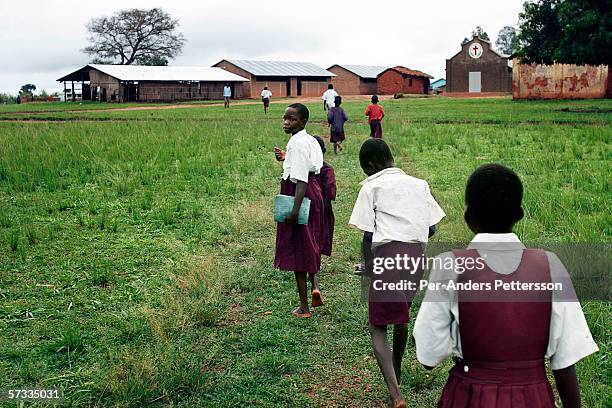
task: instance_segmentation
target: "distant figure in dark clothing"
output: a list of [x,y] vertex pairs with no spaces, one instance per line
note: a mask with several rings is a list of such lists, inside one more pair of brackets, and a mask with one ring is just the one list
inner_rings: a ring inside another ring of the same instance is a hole
[[344,125],[345,122],[348,121],[348,116],[346,112],[340,107],[342,100],[341,96],[336,96],[334,100],[334,105],[336,106],[330,108],[328,112],[327,119],[331,127],[330,136],[330,140],[334,146],[334,153],[337,154],[337,149],[343,150],[342,142],[345,140]]

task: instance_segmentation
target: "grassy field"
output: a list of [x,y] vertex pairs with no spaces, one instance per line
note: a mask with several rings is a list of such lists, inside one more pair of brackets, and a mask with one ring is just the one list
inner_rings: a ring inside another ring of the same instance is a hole
[[[336,168],[338,191],[334,255],[324,261],[320,280],[326,303],[310,320],[297,320],[289,314],[297,302],[293,275],[272,268],[275,230],[270,207],[282,171],[272,154],[273,146],[286,144],[281,122],[284,105],[274,104],[266,117],[259,105],[139,111],[64,112],[73,105],[56,104],[41,113],[15,113],[12,106],[0,108],[0,388],[28,386],[61,387],[65,393],[61,406],[242,406],[385,406],[386,392],[369,344],[366,307],[361,301],[359,280],[352,275],[352,264],[359,261],[360,235],[346,225],[363,176],[356,156],[361,143],[370,131],[362,114],[366,102],[350,102],[345,105],[350,117],[345,153],[325,156]],[[527,242],[611,242],[612,101],[515,102],[506,98],[458,100],[430,98],[385,101],[384,137],[394,152],[399,168],[428,181],[435,196],[447,213],[433,242],[467,241],[471,235],[462,221],[462,194],[466,178],[475,167],[486,162],[499,162],[515,169],[524,180],[526,217],[515,231]],[[611,304],[592,301],[582,303],[600,352],[577,365],[585,407],[612,406]],[[402,389],[411,406],[434,407],[451,363],[428,373],[417,364],[412,339],[403,366]],[[320,104],[311,104],[311,134],[327,134]],[[45,123],[18,122],[14,120],[49,120]]]

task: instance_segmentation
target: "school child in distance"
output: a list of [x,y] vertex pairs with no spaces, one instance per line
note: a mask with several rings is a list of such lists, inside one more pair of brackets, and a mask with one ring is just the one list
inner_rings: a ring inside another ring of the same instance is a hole
[[[324,160],[320,173],[319,178],[322,190],[323,200],[323,221],[321,239],[321,251],[322,255],[331,256],[335,223],[335,217],[333,212],[332,203],[336,198],[336,181],[334,169],[331,165]],[[321,148],[323,155],[326,153],[325,141],[319,136],[314,136]]]
[[[318,141],[306,132],[305,127],[309,118],[309,112],[306,106],[299,103],[291,104],[284,112],[283,131],[291,135],[285,151],[275,147],[276,160],[283,161],[283,172],[281,183],[280,194],[294,196],[295,200],[291,214],[282,222],[277,223],[276,248],[274,264],[275,268],[294,272],[301,305],[292,312],[297,317],[308,318],[312,316],[308,305],[307,288],[307,275],[312,285],[312,307],[322,306],[323,302],[316,275],[320,268],[321,260],[320,242],[323,212],[323,201],[321,188],[318,178],[323,162],[323,156]],[[310,211],[307,225],[297,225],[299,209],[305,196],[310,199]]]
[[368,116],[368,122],[371,130],[370,137],[375,138],[382,138],[382,126],[381,122],[384,117],[384,110],[378,105],[379,99],[377,95],[373,95],[371,98],[371,104],[366,108],[365,112],[365,116]]
[[[434,262],[429,281],[443,283],[439,289],[427,291],[416,320],[414,330],[418,360],[427,367],[434,367],[453,353],[456,365],[451,370],[437,407],[504,408],[554,408],[555,404],[553,393],[546,374],[545,359],[549,359],[563,407],[580,407],[579,386],[574,366],[577,361],[599,350],[593,340],[579,302],[575,298],[559,302],[558,293],[544,292],[538,293],[498,292],[486,304],[478,301],[490,296],[483,291],[469,291],[447,285],[450,281],[484,283],[499,280],[515,280],[532,283],[548,283],[559,281],[571,287],[571,280],[562,263],[555,254],[537,249],[527,249],[512,231],[514,224],[523,218],[522,200],[523,186],[518,176],[509,168],[496,164],[487,164],[476,169],[468,179],[465,192],[465,220],[469,228],[476,234],[466,250],[448,252],[438,256],[442,261],[462,259],[466,267],[470,258],[474,263],[479,256],[484,262],[479,269],[473,264],[459,275],[445,263]],[[564,292],[573,293],[573,288],[565,288]]]
[[345,140],[344,125],[347,120],[348,122],[348,116],[345,110],[340,107],[342,100],[341,96],[336,96],[334,99],[334,106],[329,109],[327,117],[328,123],[330,126],[330,140],[334,146],[334,153],[337,154],[337,149],[343,150],[342,142]]
[[[405,350],[408,333],[409,310],[415,290],[406,290],[387,292],[378,292],[374,283],[380,276],[388,283],[396,283],[405,278],[418,284],[422,273],[422,267],[411,271],[394,268],[384,271],[382,275],[374,276],[372,266],[374,260],[407,256],[411,258],[422,258],[425,245],[435,229],[435,225],[446,215],[432,196],[427,182],[408,175],[394,165],[394,159],[388,146],[383,140],[371,138],[364,142],[359,153],[360,165],[368,177],[364,180],[348,224],[364,232],[362,250],[365,260],[366,272],[371,278],[368,302],[368,319],[375,356],[389,391],[393,407],[397,408],[406,407],[406,402],[399,388],[401,380],[401,363]],[[393,350],[389,348],[387,337],[387,325],[393,325]]]
[[328,89],[324,92],[322,96],[323,102],[324,111],[335,106],[335,97],[339,95],[338,94],[334,89],[333,85],[332,84],[328,84]]
[[229,83],[225,83],[224,87],[223,87],[224,107],[225,108],[229,108],[230,104],[230,100],[232,93],[231,88],[229,85]]
[[269,87],[265,86],[264,87],[261,93],[261,96],[264,108],[264,113],[268,114],[267,113],[269,108],[270,99],[272,95],[272,92],[267,88]]

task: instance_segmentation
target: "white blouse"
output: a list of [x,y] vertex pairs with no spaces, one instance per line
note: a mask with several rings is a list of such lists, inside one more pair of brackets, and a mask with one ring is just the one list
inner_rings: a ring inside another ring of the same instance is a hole
[[307,133],[305,129],[301,131],[293,135],[290,139],[287,145],[285,159],[283,162],[283,172],[282,179],[285,180],[289,178],[294,184],[298,181],[308,182],[309,172],[313,172],[318,175],[323,164],[323,156],[321,148],[319,144],[315,138]]
[[430,193],[429,184],[425,181],[408,175],[398,168],[388,168],[377,173],[364,180],[348,224],[365,232],[373,232],[373,246],[392,241],[427,243],[429,227],[441,221],[446,215]]
[[[460,321],[457,290],[443,288],[433,291],[428,290],[418,312],[413,333],[416,343],[417,359],[425,365],[434,367],[451,355],[462,357],[462,351],[459,327]],[[548,347],[545,356],[551,363],[551,369],[556,370],[565,368],[599,350],[592,337],[579,302],[556,299],[554,290],[553,297]],[[514,233],[508,234],[477,234],[469,245],[467,249],[477,249],[480,255],[494,272],[504,275],[514,272],[519,265],[525,247]],[[456,282],[458,275],[452,268],[436,269],[439,265],[454,265],[454,255],[449,251],[436,257],[443,262],[434,261],[428,282],[440,282],[446,285],[451,280]],[[571,280],[565,267],[554,253],[546,252],[550,267],[551,281],[567,285]],[[573,292],[573,287],[563,290]]]

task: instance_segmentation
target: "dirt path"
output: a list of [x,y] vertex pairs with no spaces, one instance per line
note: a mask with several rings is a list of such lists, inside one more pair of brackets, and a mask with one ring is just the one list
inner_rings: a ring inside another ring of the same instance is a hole
[[[95,113],[106,112],[129,111],[156,110],[181,109],[190,108],[213,107],[220,107],[225,105],[222,101],[218,103],[186,104],[174,104],[150,106],[140,106],[100,109],[89,109],[57,110],[24,111],[8,112],[0,112],[0,116],[2,114],[10,115],[13,114],[18,115],[52,113],[74,113],[91,112]],[[305,102],[317,102],[322,101],[320,97],[308,97],[306,98],[286,98],[273,100],[269,103],[273,104]],[[261,104],[261,101],[252,99],[241,101],[232,101],[230,106],[255,105]],[[361,100],[365,101],[369,100],[370,95],[352,95],[343,97],[343,101],[357,101]],[[381,96],[380,99],[392,99],[392,96]]]

